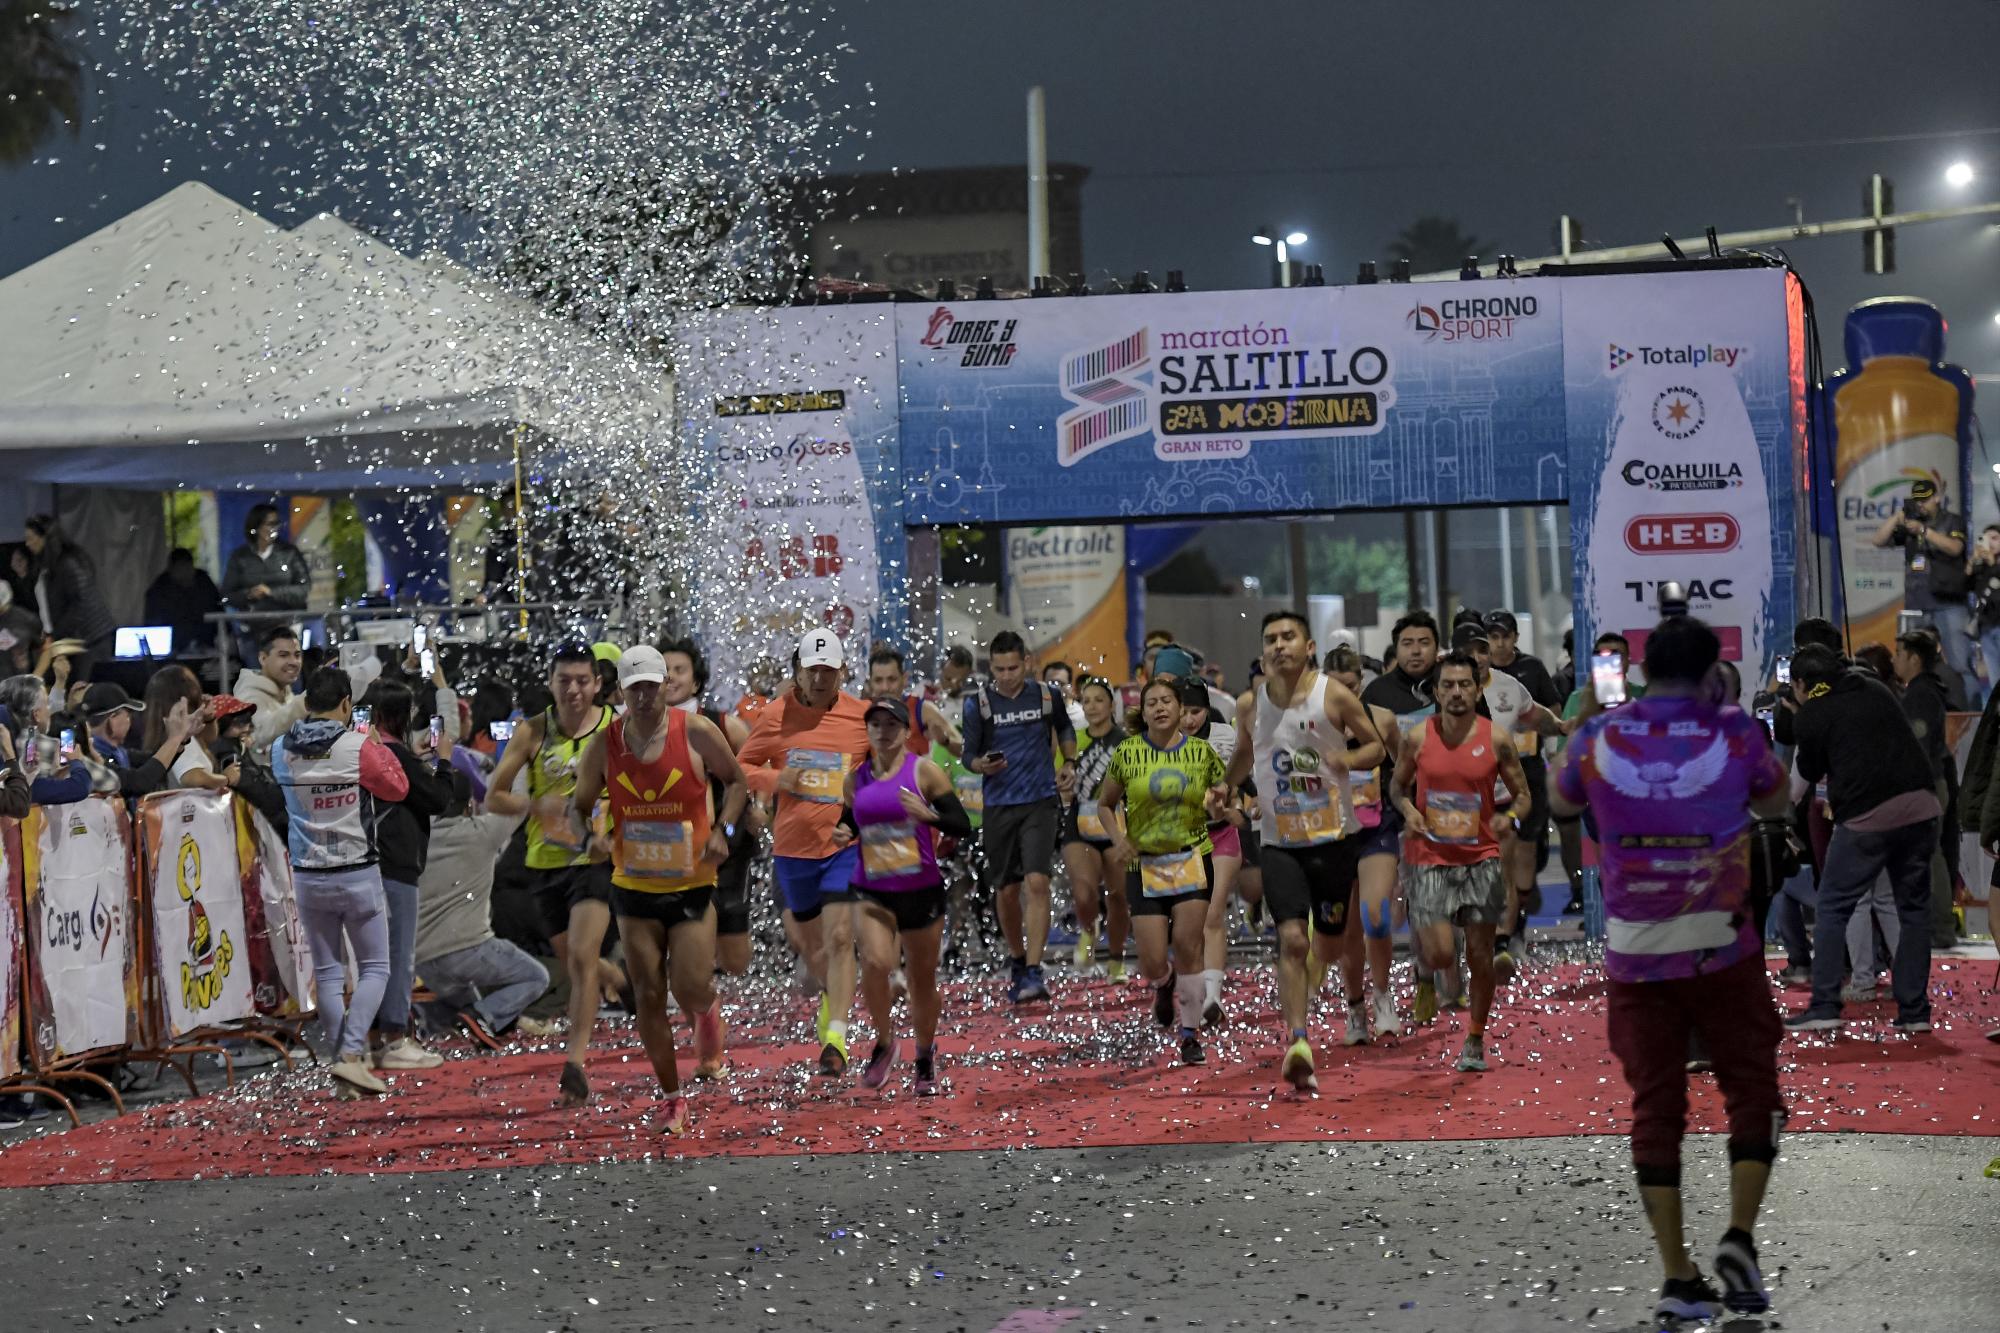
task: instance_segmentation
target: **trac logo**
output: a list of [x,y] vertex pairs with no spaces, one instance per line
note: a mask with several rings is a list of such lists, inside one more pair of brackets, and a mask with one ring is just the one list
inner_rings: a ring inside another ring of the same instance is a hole
[[1013,340],[1018,321],[1013,319],[958,320],[949,308],[940,306],[933,312],[919,345],[936,350],[962,348],[961,368],[1006,367],[1018,349]]
[[1734,517],[1726,514],[1711,513],[1661,516],[1639,516],[1629,521],[1624,532],[1625,545],[1635,554],[1643,555],[1719,553],[1734,549],[1740,541],[1740,525]]
[[1615,373],[1634,358],[1634,354],[1612,342],[1609,346],[1608,355],[1608,370]]

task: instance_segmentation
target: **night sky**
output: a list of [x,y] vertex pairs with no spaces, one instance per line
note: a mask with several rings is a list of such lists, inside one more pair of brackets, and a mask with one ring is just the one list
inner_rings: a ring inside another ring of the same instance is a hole
[[[1889,6],[1876,3],[1468,4],[1014,0],[997,6],[878,0],[825,5],[827,39],[853,45],[838,65],[842,95],[863,104],[868,139],[841,146],[828,166],[837,171],[1021,162],[1025,88],[1038,81],[1048,89],[1051,158],[1086,165],[1085,252],[1095,278],[1183,267],[1196,288],[1262,286],[1270,255],[1247,241],[1260,220],[1312,234],[1299,256],[1344,282],[1415,216],[1442,213],[1496,248],[1525,256],[1549,252],[1554,218],[1566,211],[1584,219],[1590,241],[1622,245],[1658,235],[1782,225],[1796,196],[1809,220],[1854,215],[1869,171],[1891,175],[1903,210],[2000,199],[2000,3],[1968,0]],[[280,141],[256,156],[162,129],[159,108],[176,97],[142,74],[97,80],[93,122],[32,165],[0,174],[0,274],[34,261],[192,176],[287,223],[301,216],[287,205],[303,154]],[[1937,301],[1952,323],[1951,357],[1977,374],[2000,373],[2000,227],[1962,220],[1902,232],[1895,275],[1864,276],[1857,236],[1786,245],[1817,297],[1831,366],[1839,366],[1838,314],[1867,296],[1910,293]],[[364,226],[385,201],[322,200]],[[1943,168],[1964,159],[1980,172],[1970,188],[1947,187]]]

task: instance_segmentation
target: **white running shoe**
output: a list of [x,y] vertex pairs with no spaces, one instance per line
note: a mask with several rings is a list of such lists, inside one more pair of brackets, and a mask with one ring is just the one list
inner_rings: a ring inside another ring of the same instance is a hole
[[1343,1045],[1351,1047],[1367,1043],[1369,1040],[1367,1007],[1361,1003],[1348,1004]]
[[1401,1029],[1393,993],[1385,990],[1377,994],[1374,999],[1373,1036],[1378,1037],[1400,1037]]
[[442,1056],[419,1043],[413,1038],[405,1036],[385,1046],[379,1054],[378,1067],[384,1070],[423,1070],[441,1066],[444,1061]]

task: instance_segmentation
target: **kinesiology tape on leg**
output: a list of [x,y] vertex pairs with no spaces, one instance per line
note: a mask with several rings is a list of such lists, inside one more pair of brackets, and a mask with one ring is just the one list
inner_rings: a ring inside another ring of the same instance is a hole
[[1365,899],[1359,904],[1364,937],[1372,939],[1386,939],[1392,936],[1393,901],[1385,897],[1379,904],[1379,919]]

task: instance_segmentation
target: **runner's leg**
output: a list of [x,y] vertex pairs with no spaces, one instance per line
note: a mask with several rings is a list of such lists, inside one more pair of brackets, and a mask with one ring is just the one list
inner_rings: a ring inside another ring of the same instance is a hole
[[676,924],[669,932],[671,991],[681,1010],[693,1022],[696,1015],[705,1014],[715,1005],[717,997],[714,982],[717,939],[715,932],[715,912],[712,903],[701,918]]
[[1358,871],[1360,931],[1353,931],[1351,921],[1349,935],[1358,937],[1364,952],[1377,996],[1392,996],[1391,967],[1393,956],[1393,917],[1398,867],[1397,857],[1390,855],[1373,855],[1361,860]]
[[861,987],[865,1003],[873,1024],[877,1046],[886,1046],[893,1042],[895,1033],[890,975],[898,965],[899,943],[894,914],[889,908],[876,901],[865,899],[852,909],[859,922],[861,965]]
[[852,901],[833,901],[826,904],[821,916],[826,952],[826,984],[829,1001],[829,1031],[836,1028],[844,1034],[854,1002],[857,974],[855,907]]
[[1088,959],[1093,952],[1099,919],[1102,862],[1096,849],[1085,843],[1072,840],[1064,845],[1062,850],[1076,915],[1079,940],[1077,955],[1080,959]]
[[570,984],[568,1011],[569,1027],[566,1054],[567,1062],[578,1065],[584,1064],[600,1003],[600,953],[612,918],[609,903],[586,899],[571,904],[565,941],[568,951],[566,961]]
[[1025,875],[1023,884],[1024,902],[1018,912],[1024,918],[1026,963],[1031,969],[1041,967],[1051,922],[1052,899],[1050,875],[1030,871]]
[[1490,1014],[1495,986],[1494,953],[1496,926],[1491,923],[1471,922],[1464,927],[1466,942],[1466,960],[1470,977],[1471,1022],[1470,1035],[1483,1036]]
[[1106,957],[1121,966],[1131,931],[1131,917],[1129,905],[1121,886],[1125,883],[1125,864],[1107,852],[1099,853],[1101,863],[1106,937]]
[[1241,856],[1212,856],[1214,883],[1209,907],[1205,908],[1201,965],[1205,1014],[1213,1006],[1217,1019],[1221,1017],[1220,996],[1228,962],[1227,905],[1242,866]]
[[658,922],[632,917],[620,917],[620,929],[626,948],[631,980],[637,1003],[637,1027],[643,1047],[659,1081],[663,1098],[677,1094],[680,1087],[675,1053],[673,1021],[666,1008],[668,985],[665,950],[667,945],[667,929]]
[[908,999],[919,1055],[928,1053],[934,1048],[940,1009],[940,998],[937,986],[937,969],[944,922],[940,920],[918,930],[901,932],[900,939],[905,961],[905,972],[909,987]]

